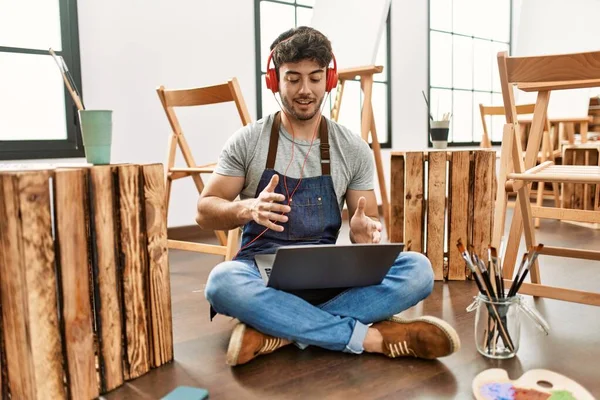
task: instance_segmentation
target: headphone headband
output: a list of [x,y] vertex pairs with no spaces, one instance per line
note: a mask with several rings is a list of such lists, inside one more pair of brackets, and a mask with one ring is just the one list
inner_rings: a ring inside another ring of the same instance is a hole
[[[279,85],[277,76],[277,72],[273,61],[273,68],[269,68],[272,59],[275,51],[277,47],[277,44],[270,52],[267,61],[267,71],[265,77],[266,86],[274,93],[279,92]],[[331,56],[332,54],[333,68],[326,67],[326,92],[330,92],[334,88],[336,87],[338,80],[337,68],[337,64],[335,56],[332,51]]]

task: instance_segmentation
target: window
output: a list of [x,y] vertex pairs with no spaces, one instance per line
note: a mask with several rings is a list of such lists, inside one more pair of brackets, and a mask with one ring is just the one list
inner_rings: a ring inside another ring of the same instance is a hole
[[[257,114],[259,118],[279,110],[279,106],[275,100],[270,90],[266,88],[265,80],[266,64],[270,45],[277,36],[292,27],[305,26],[310,26],[314,0],[255,0],[256,49],[257,53],[256,70],[261,72],[257,76]],[[389,55],[390,51],[390,21],[388,16],[386,27],[386,33],[381,39],[375,65],[384,65],[383,73],[374,75],[372,99],[375,122],[377,129],[378,139],[382,148],[391,148],[391,87]],[[360,79],[345,81],[343,100],[338,121],[358,135],[361,131],[361,116],[362,94],[360,87]],[[328,103],[323,112],[328,118],[335,99],[336,91],[334,88],[329,96]]]
[[[496,58],[497,52],[510,50],[511,15],[511,0],[484,1],[474,0],[429,0],[429,88],[430,112],[434,119],[442,119],[442,115],[447,112],[452,113],[449,137],[449,145],[479,145],[483,132],[478,104],[491,105],[502,105],[501,90]],[[498,144],[502,137],[503,116],[488,117],[486,123],[493,144]]]
[[0,160],[79,157],[84,155],[81,138],[76,120],[77,116],[76,108],[64,86],[61,73],[47,49],[53,48],[56,54],[63,57],[77,86],[81,90],[81,82],[76,0],[34,0],[26,1],[0,0],[0,63],[2,70],[0,77],[0,86],[2,94],[0,98]]

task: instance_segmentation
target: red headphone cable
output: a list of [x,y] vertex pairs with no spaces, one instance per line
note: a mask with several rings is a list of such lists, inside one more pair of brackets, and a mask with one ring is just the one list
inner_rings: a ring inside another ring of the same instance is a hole
[[[290,119],[290,125],[292,132],[292,148],[290,160],[284,172],[284,186],[288,199],[288,205],[291,204],[293,196],[297,190],[303,178],[303,170],[313,145],[320,122],[323,115],[324,106],[327,102],[330,92],[327,92],[320,110],[319,118],[312,137],[309,148],[303,162],[300,172],[300,176],[298,181],[293,190],[290,196],[287,184],[287,172],[294,158],[295,138],[295,134],[293,129],[293,125]],[[233,258],[237,257],[240,251],[248,247],[264,234],[269,228],[267,227],[253,239],[245,245],[241,247]],[[273,93],[275,100],[278,104],[282,112],[289,118],[289,116],[277,99],[275,93]],[[284,215],[282,211],[280,215]]]

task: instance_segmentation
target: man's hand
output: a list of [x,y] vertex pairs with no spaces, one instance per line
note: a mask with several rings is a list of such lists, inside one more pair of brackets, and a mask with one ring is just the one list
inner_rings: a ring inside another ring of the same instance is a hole
[[251,217],[256,223],[278,232],[282,232],[284,230],[283,226],[277,224],[274,222],[288,222],[288,217],[283,214],[291,212],[291,208],[286,205],[275,203],[278,202],[283,202],[285,199],[285,195],[273,192],[279,183],[279,177],[276,173],[272,177],[269,183],[256,199],[249,199],[249,210]]
[[365,214],[366,201],[366,197],[360,197],[358,201],[357,208],[350,222],[350,228],[353,239],[357,243],[379,243],[381,239],[382,224],[378,221],[373,220]]

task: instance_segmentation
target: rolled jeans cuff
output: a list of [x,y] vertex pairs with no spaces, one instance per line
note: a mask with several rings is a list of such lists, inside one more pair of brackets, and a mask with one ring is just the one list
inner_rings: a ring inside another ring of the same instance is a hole
[[368,330],[368,326],[356,320],[352,334],[348,343],[343,351],[347,353],[360,354],[364,351],[363,344]]

